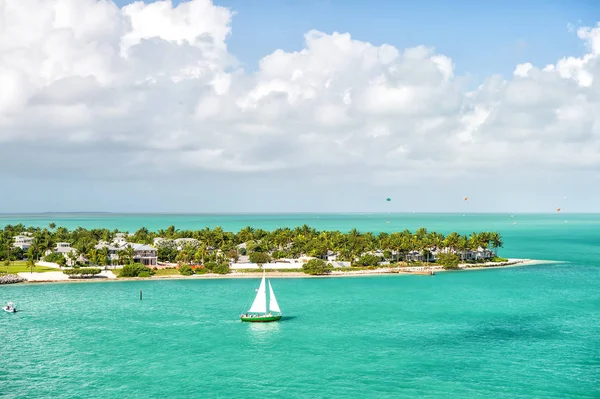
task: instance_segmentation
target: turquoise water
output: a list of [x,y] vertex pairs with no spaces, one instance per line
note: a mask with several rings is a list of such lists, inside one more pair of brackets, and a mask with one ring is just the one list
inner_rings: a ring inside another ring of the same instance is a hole
[[[232,397],[301,398],[339,397],[344,398],[452,397],[457,398],[599,398],[600,390],[600,267],[596,267],[599,252],[600,215],[514,215],[410,215],[323,215],[302,220],[301,215],[249,216],[236,224],[234,216],[177,216],[178,224],[172,216],[152,217],[153,228],[189,223],[200,224],[209,219],[229,230],[249,224],[266,228],[303,223],[330,229],[392,230],[390,225],[414,228],[424,225],[432,230],[500,230],[507,242],[502,255],[554,259],[560,263],[503,269],[442,273],[432,276],[384,276],[317,279],[273,279],[273,285],[286,318],[278,323],[259,325],[240,323],[236,315],[250,305],[258,280],[246,279],[21,285],[0,287],[0,301],[14,300],[23,311],[16,314],[0,314],[0,396],[8,398],[228,398]],[[143,216],[122,216],[111,221],[133,227]],[[145,299],[138,300],[141,288]]]

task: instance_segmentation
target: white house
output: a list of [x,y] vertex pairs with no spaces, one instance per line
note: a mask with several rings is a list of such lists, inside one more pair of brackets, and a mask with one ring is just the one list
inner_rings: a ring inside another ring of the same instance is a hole
[[29,249],[33,243],[33,238],[29,236],[25,235],[18,235],[14,237],[14,241],[13,246],[16,247],[20,248],[25,251]]
[[108,243],[104,242],[101,242],[93,247],[97,250],[102,250],[105,248],[109,249],[108,250],[109,258],[111,264],[113,264],[113,260],[114,261],[118,259],[117,250],[118,252],[119,248]]
[[132,247],[135,251],[134,262],[142,264],[146,266],[157,266],[157,249],[149,245],[143,244],[128,243],[127,245]]
[[58,242],[56,245],[55,252],[59,253],[66,254],[70,253],[74,251],[74,248],[72,248],[70,243],[66,242]]

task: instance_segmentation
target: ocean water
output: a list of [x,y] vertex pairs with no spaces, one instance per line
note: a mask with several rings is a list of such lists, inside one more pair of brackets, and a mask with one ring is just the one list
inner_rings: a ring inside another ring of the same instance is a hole
[[[13,300],[23,310],[16,314],[0,313],[0,397],[13,398],[319,398],[323,397],[358,398],[600,398],[600,215],[465,215],[376,215],[231,215],[225,216],[177,215],[147,216],[135,215],[71,216],[55,223],[93,227],[102,217],[107,228],[133,229],[142,224],[154,229],[172,224],[182,229],[219,225],[230,231],[249,225],[266,228],[306,223],[320,229],[387,231],[424,226],[432,230],[466,232],[484,230],[499,230],[506,240],[502,255],[556,260],[551,264],[476,271],[439,273],[434,276],[385,276],[301,279],[271,279],[285,317],[281,322],[259,325],[240,323],[236,316],[251,305],[259,280],[241,279],[16,285],[0,287],[0,301]],[[24,224],[46,224],[50,221],[39,216]]]

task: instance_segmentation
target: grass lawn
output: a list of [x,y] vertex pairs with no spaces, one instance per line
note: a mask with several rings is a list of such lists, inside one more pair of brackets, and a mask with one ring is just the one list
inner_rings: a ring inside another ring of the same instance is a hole
[[179,270],[177,269],[157,269],[155,272],[154,276],[164,276],[179,275]]
[[[11,263],[11,264],[8,268],[8,274],[16,274],[20,272],[30,272],[31,268],[27,265],[26,261],[16,261]],[[35,266],[33,269],[34,272],[53,272],[60,271],[60,269],[53,268],[42,266]],[[0,273],[6,273],[6,266],[0,263]]]

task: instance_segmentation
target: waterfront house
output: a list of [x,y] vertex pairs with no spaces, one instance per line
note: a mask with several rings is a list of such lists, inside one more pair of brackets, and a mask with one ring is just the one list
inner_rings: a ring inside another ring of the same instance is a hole
[[325,260],[329,262],[333,262],[337,261],[338,255],[338,254],[331,250],[327,250],[326,257],[325,255]]
[[70,246],[72,245],[68,242],[59,242],[56,244],[55,251],[55,252],[64,254],[66,255],[67,254],[75,251],[76,250]]
[[105,248],[108,248],[109,264],[113,264],[117,263],[118,257],[117,252],[119,248],[106,242],[102,241],[98,244],[93,247],[97,250],[101,251]]
[[14,241],[13,246],[21,249],[25,251],[29,249],[33,243],[34,240],[32,236],[21,234],[23,235],[18,235],[14,237]]
[[157,266],[157,249],[149,245],[143,244],[129,243],[125,246],[130,246],[134,249],[135,253],[134,258],[134,262],[142,264],[146,266]]

